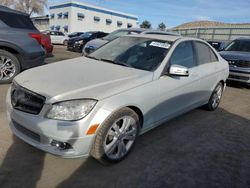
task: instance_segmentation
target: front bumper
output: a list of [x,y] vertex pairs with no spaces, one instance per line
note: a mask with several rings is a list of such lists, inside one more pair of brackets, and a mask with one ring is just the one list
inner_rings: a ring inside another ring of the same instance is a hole
[[[65,158],[69,158],[88,157],[93,143],[94,141],[95,135],[85,135],[89,127],[94,124],[103,122],[109,114],[109,112],[104,110],[96,109],[85,118],[81,120],[68,122],[64,121],[54,120],[48,119],[44,117],[45,110],[46,106],[43,109],[39,115],[34,115],[17,110],[13,109],[11,104],[10,97],[10,91],[9,89],[6,100],[7,104],[7,115],[10,127],[13,133],[18,137],[27,143],[35,147],[51,154]],[[68,149],[63,150],[59,148],[52,144],[53,141],[63,142],[69,144],[71,147]]]
[[229,69],[230,67],[230,73],[228,79],[228,80],[240,82],[250,84],[250,69],[248,68],[243,68],[230,66]]

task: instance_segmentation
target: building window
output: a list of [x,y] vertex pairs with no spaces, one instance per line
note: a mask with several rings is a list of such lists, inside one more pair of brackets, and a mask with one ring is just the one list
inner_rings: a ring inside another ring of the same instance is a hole
[[131,28],[133,25],[130,23],[128,23],[127,26],[127,28]]
[[117,21],[117,26],[120,27],[124,24],[123,23],[122,21]]
[[113,22],[112,21],[111,19],[106,19],[106,24],[109,25]]
[[94,16],[94,20],[95,22],[99,22],[100,21],[100,17]]
[[60,19],[61,19],[63,14],[62,13],[58,13],[57,15],[59,20]]
[[81,13],[77,13],[78,20],[83,20],[85,16],[85,15]]
[[68,30],[68,25],[65,25],[63,28],[65,33],[66,32],[67,34]]
[[65,19],[68,19],[68,12],[65,12],[63,15]]
[[51,14],[50,17],[52,19],[54,19],[55,14]]
[[50,28],[52,29],[50,30],[54,30],[55,28],[55,26],[53,24]]

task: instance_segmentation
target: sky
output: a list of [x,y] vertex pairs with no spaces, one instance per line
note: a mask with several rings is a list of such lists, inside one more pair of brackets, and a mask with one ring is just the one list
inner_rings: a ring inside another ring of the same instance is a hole
[[[206,20],[223,22],[232,23],[250,23],[250,0],[77,0],[80,1],[115,10],[138,15],[140,24],[144,20],[148,20],[152,25],[155,29],[159,23],[164,22],[168,28],[169,28],[188,22],[198,20]],[[49,2],[63,2],[63,0],[49,0]]]

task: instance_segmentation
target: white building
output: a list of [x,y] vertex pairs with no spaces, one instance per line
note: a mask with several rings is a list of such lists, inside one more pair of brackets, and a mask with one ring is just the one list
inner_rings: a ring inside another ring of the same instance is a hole
[[50,30],[58,30],[70,33],[75,32],[98,31],[111,32],[117,29],[124,28],[134,27],[138,27],[138,17],[134,15],[108,9],[84,3],[70,0],[60,3],[54,4],[49,7],[50,15]]

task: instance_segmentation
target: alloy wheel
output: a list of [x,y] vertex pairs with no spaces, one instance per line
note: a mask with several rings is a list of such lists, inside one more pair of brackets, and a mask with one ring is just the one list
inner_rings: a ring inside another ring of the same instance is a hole
[[216,89],[213,95],[212,100],[212,107],[215,108],[219,105],[222,95],[222,90],[223,90],[221,85],[219,85]]
[[0,56],[0,80],[8,80],[10,79],[15,75],[16,69],[14,62],[9,58],[5,56]]
[[137,130],[136,121],[133,117],[129,116],[125,116],[115,121],[109,130],[105,138],[104,145],[104,151],[107,157],[114,160],[118,160],[125,156],[128,153],[132,146],[134,142],[137,135]]

